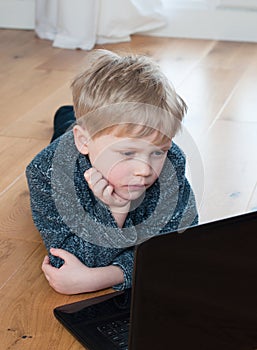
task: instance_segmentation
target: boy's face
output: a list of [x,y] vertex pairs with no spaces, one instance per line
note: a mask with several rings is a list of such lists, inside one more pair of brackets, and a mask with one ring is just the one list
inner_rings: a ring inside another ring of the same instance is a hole
[[108,135],[102,135],[88,142],[86,146],[86,150],[81,153],[88,154],[90,160],[93,167],[97,169],[110,184],[114,187],[114,191],[121,197],[128,200],[134,200],[140,197],[144,191],[152,185],[159,176],[163,167],[166,158],[167,152],[171,146],[171,142],[159,146],[153,145],[154,135],[140,139],[119,137],[110,134]]

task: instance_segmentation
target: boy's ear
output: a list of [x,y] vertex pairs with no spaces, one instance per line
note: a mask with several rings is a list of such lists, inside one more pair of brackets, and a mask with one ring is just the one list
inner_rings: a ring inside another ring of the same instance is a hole
[[85,155],[88,154],[88,149],[89,135],[87,131],[80,126],[79,125],[76,125],[73,127],[73,131],[75,144],[77,148],[80,153]]

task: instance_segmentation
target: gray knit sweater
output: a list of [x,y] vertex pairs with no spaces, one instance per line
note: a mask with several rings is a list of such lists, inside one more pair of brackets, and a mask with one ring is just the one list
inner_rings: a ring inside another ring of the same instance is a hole
[[[42,237],[48,251],[52,247],[65,249],[76,256],[89,267],[107,266],[111,264],[121,267],[124,273],[124,283],[112,287],[119,290],[131,287],[133,268],[134,246],[154,235],[163,234],[185,228],[198,223],[198,218],[194,195],[185,176],[185,157],[177,145],[173,144],[167,155],[166,163],[160,177],[145,193],[143,198],[133,204],[122,229],[118,227],[108,207],[95,197],[84,178],[84,172],[91,167],[88,157],[79,153],[75,146],[72,132],[67,132],[39,153],[27,167],[26,174],[30,193],[32,213],[34,222]],[[50,255],[51,264],[56,267],[61,267],[63,260]]]

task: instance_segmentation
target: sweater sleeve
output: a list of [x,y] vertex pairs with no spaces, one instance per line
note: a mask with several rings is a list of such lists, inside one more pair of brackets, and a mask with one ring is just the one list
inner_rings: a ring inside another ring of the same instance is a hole
[[116,257],[112,264],[113,265],[118,266],[123,270],[124,276],[124,282],[120,284],[114,286],[112,287],[116,290],[123,290],[129,288],[131,288],[132,284],[132,280],[134,263],[134,255],[135,247],[124,250],[121,254]]
[[[39,231],[48,253],[51,247],[60,248],[67,250],[73,254],[73,247],[77,247],[77,251],[83,251],[84,247],[79,247],[83,242],[71,232],[68,226],[63,221],[57,210],[52,196],[51,185],[51,173],[49,168],[42,169],[38,162],[33,161],[26,167],[26,174],[30,195],[30,200],[33,220],[35,225]],[[50,254],[50,261],[53,266],[60,267],[63,263],[62,259],[55,257]],[[82,242],[78,242],[79,239]]]
[[[26,169],[26,173],[30,194],[32,214],[35,225],[39,231],[47,250],[49,251],[51,247],[62,248],[77,256],[81,261],[85,263],[85,252],[92,253],[87,255],[87,260],[93,259],[91,264],[87,261],[87,265],[94,265],[94,254],[97,254],[97,251],[91,251],[97,248],[75,235],[71,231],[67,225],[63,221],[56,208],[51,191],[51,177],[47,171],[43,173],[39,166],[35,163],[31,162]],[[113,287],[115,290],[122,290],[131,287],[133,271],[134,252],[134,248],[130,248],[123,251],[113,260],[112,264],[118,266],[123,270],[124,276],[124,282]],[[56,267],[60,267],[63,263],[62,259],[56,257],[49,254],[51,264]]]
[[59,267],[63,265],[63,260],[54,256],[49,253],[50,247],[61,248],[73,254],[89,267],[106,266],[111,264],[120,266],[124,273],[125,282],[115,288],[118,289],[128,288],[131,284],[131,280],[133,268],[133,248],[124,250],[125,249],[107,248],[93,244],[73,233],[69,226],[64,222],[56,207],[52,193],[51,176],[51,159],[48,158],[48,162],[44,161],[46,157],[44,156],[32,161],[26,168],[26,173],[30,196],[32,215],[35,225],[39,231],[49,255],[51,264],[55,267]]

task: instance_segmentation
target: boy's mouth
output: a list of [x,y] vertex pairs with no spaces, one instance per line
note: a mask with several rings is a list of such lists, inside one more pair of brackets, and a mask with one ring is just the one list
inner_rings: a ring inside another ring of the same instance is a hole
[[147,185],[145,184],[130,184],[125,187],[127,187],[129,191],[141,191],[146,189],[147,187]]

